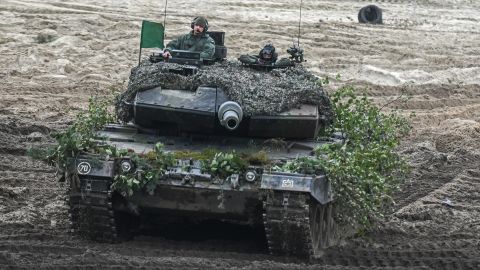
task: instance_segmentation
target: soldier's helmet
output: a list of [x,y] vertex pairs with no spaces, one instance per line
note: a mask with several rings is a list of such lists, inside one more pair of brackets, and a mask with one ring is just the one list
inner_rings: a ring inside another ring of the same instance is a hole
[[259,54],[259,58],[266,61],[270,61],[275,62],[277,59],[277,53],[275,52],[275,48],[271,43],[267,43],[260,51]]
[[201,16],[194,18],[191,23],[191,28],[193,29],[195,25],[199,25],[203,27],[204,27],[204,32],[208,31],[208,22],[206,18]]

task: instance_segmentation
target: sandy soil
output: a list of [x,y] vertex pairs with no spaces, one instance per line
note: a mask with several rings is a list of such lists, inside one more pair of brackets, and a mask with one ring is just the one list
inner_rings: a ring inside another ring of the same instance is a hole
[[[130,242],[114,245],[89,242],[78,238],[69,232],[63,185],[56,182],[53,169],[28,158],[26,152],[29,146],[52,142],[50,132],[65,128],[86,105],[89,97],[95,94],[106,95],[115,87],[124,87],[131,67],[137,63],[141,19],[163,21],[163,1],[89,0],[70,1],[50,0],[1,0],[0,10],[0,268],[74,269],[97,268],[149,268],[288,269],[480,269],[480,60],[480,2],[472,0],[395,0],[375,1],[384,11],[384,25],[361,25],[356,22],[358,10],[370,1],[304,1],[301,41],[308,60],[305,64],[319,76],[342,76],[328,85],[328,92],[346,84],[356,85],[381,106],[403,94],[410,96],[408,103],[389,103],[386,109],[401,109],[406,116],[414,111],[412,135],[404,141],[400,150],[411,160],[412,170],[410,179],[395,196],[397,203],[391,214],[363,238],[351,240],[338,247],[327,250],[322,258],[309,264],[289,259],[269,256],[259,235],[246,229],[219,225],[175,228],[177,235],[186,232],[186,237],[173,237],[167,232],[154,236],[141,236]],[[167,39],[188,30],[190,20],[197,15],[207,15],[212,30],[226,30],[230,57],[256,52],[269,40],[282,52],[296,40],[298,29],[298,1],[277,0],[271,1],[238,0],[186,1],[170,1],[167,22]],[[451,201],[452,207],[441,203],[447,199]],[[51,41],[44,43],[38,41],[43,38]]]

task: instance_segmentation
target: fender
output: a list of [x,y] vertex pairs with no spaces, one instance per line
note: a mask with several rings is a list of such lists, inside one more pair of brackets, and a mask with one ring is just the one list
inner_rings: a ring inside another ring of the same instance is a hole
[[262,177],[260,189],[267,190],[290,191],[308,193],[320,203],[323,205],[333,200],[333,196],[330,182],[325,175],[307,175],[275,172],[277,173],[263,174]]

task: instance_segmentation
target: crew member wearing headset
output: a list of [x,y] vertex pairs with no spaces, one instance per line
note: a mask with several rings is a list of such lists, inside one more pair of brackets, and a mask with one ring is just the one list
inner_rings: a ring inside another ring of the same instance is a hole
[[178,37],[169,42],[164,50],[163,56],[166,60],[171,57],[170,50],[185,50],[197,52],[200,52],[200,57],[203,59],[209,59],[213,58],[215,51],[215,43],[213,39],[206,33],[208,30],[208,21],[203,17],[196,17],[191,23],[192,30],[187,34]]
[[275,47],[271,43],[267,43],[260,51],[258,55],[242,55],[237,59],[244,64],[251,65],[257,65],[272,66],[276,65],[278,55],[275,51]]

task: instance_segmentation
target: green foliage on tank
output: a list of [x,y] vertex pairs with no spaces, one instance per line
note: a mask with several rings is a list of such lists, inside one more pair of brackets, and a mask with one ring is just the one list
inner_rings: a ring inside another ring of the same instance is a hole
[[248,154],[232,152],[223,152],[212,149],[206,149],[200,152],[187,151],[165,152],[162,144],[157,143],[152,151],[139,154],[132,151],[118,149],[107,145],[96,137],[96,133],[115,118],[109,109],[110,99],[91,98],[87,111],[79,115],[73,125],[66,130],[55,135],[58,144],[54,148],[44,151],[44,160],[64,171],[68,169],[68,159],[77,157],[80,153],[96,154],[100,160],[114,158],[128,157],[136,163],[137,171],[130,173],[118,173],[115,177],[112,188],[125,196],[129,196],[140,189],[152,194],[157,184],[168,167],[183,159],[195,159],[201,161],[201,170],[218,178],[224,178],[232,174],[242,172],[248,165],[260,165],[270,170],[311,174],[324,171],[332,183],[337,209],[337,218],[339,222],[359,224],[366,227],[370,225],[372,220],[382,216],[384,206],[392,201],[391,195],[397,188],[408,172],[408,167],[404,159],[395,151],[402,137],[408,133],[410,127],[406,119],[393,112],[385,113],[365,97],[357,95],[353,88],[345,87],[332,94],[332,107],[335,113],[335,118],[329,130],[330,134],[337,133],[344,135],[340,143],[327,144],[316,150],[315,157],[302,157],[279,164],[272,164],[264,151]]
[[385,206],[392,203],[392,193],[398,189],[399,185],[406,177],[409,170],[407,163],[396,150],[402,138],[408,134],[410,126],[406,119],[395,112],[384,113],[365,96],[358,95],[353,87],[346,87],[334,92],[331,96],[335,117],[333,124],[330,128],[329,133],[341,134],[343,138],[339,144],[325,144],[316,150],[316,157],[302,157],[286,163],[277,170],[292,172],[313,173],[319,170],[324,170],[331,182],[334,193],[334,199],[337,210],[337,221],[347,224],[357,224],[365,228],[371,225],[373,220],[382,217]]

